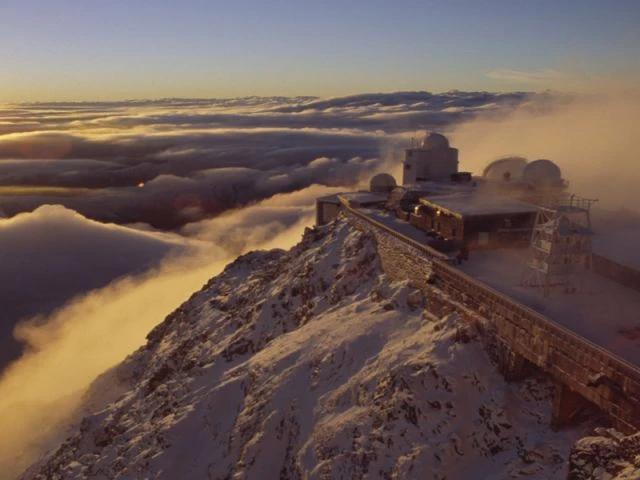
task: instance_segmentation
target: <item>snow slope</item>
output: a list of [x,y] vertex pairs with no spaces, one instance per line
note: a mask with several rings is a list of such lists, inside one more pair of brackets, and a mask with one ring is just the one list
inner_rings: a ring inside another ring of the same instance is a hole
[[455,313],[438,319],[424,309],[422,294],[405,282],[391,282],[382,272],[373,237],[354,230],[344,221],[306,232],[301,243],[289,251],[254,252],[240,257],[148,334],[148,344],[96,381],[87,397],[87,415],[62,445],[22,475],[21,479],[125,479],[418,478],[445,479],[566,478],[570,446],[581,434],[576,430],[554,433],[548,428],[553,387],[545,378],[531,378],[519,384],[505,384],[471,330],[461,330]]

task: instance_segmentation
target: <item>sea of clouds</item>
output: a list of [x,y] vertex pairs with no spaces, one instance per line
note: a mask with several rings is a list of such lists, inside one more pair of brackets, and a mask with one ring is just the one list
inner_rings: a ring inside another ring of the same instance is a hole
[[172,228],[284,192],[295,191],[313,184],[350,185],[369,175],[380,166],[380,161],[397,150],[398,135],[425,129],[444,129],[479,112],[505,111],[528,98],[526,94],[451,93],[436,95],[425,92],[361,95],[323,100],[311,98],[249,98],[229,100],[171,100],[110,103],[35,104],[11,106],[0,110],[0,186],[30,185],[67,187],[61,191],[12,194],[11,189],[4,189],[1,207],[8,215],[31,210],[44,203],[62,204],[90,218],[119,223],[144,222],[163,229]]
[[640,111],[636,93],[575,95],[471,92],[402,92],[323,99],[311,98],[172,99],[151,101],[27,104],[0,107],[0,208],[6,217],[0,220],[0,371],[0,429],[10,441],[0,443],[0,471],[16,473],[61,438],[88,384],[143,343],[147,332],[238,254],[257,248],[285,248],[296,243],[305,227],[313,224],[315,197],[341,190],[364,187],[373,173],[388,171],[399,177],[403,152],[411,137],[426,129],[442,131],[460,151],[461,169],[479,172],[489,161],[509,153],[557,161],[575,191],[606,200],[608,208],[638,209],[636,182],[640,175],[634,132]]
[[[424,129],[443,129],[475,115],[508,111],[531,97],[527,94],[447,93],[410,92],[389,94],[371,94],[329,99],[304,98],[178,99],[100,103],[45,103],[10,105],[0,108],[0,209],[8,218],[0,221],[0,282],[7,286],[0,293],[3,308],[0,317],[0,369],[19,354],[19,344],[12,340],[12,330],[19,320],[39,315],[40,321],[75,296],[106,286],[111,280],[151,269],[167,256],[193,250],[195,241],[211,242],[211,236],[197,223],[281,194],[300,191],[313,185],[349,188],[365,183],[376,172],[397,167],[407,136]],[[240,251],[228,235],[224,236],[231,255]],[[293,213],[278,213],[281,223],[290,224]],[[265,218],[255,218],[256,224],[266,224]],[[256,235],[245,231],[242,236],[252,238]]]

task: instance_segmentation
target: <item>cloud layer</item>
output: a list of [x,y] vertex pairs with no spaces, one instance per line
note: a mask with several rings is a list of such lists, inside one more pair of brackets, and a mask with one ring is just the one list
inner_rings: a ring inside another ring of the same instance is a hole
[[[292,194],[282,194],[241,210],[190,227],[184,240],[191,248],[180,255],[167,258],[155,268],[142,274],[128,276],[78,298],[39,322],[20,323],[17,334],[28,346],[26,353],[6,370],[0,379],[0,452],[0,478],[11,478],[64,435],[66,423],[73,420],[73,413],[87,387],[101,373],[122,360],[145,341],[146,334],[237,255],[252,249],[267,248],[286,248],[298,242],[304,227],[313,224],[315,197],[336,191],[322,186],[314,186]],[[78,217],[76,229],[92,229],[93,222]],[[124,235],[137,233],[123,233],[118,229],[113,242],[124,243]],[[47,248],[47,239],[39,236],[40,247]],[[26,216],[49,214],[49,208]],[[57,208],[62,216],[74,215]]]
[[[397,153],[409,134],[424,128],[439,128],[465,118],[511,110],[529,96],[525,94],[495,94],[480,92],[452,92],[440,95],[423,92],[404,92],[389,94],[366,94],[326,99],[307,97],[285,98],[200,99],[116,102],[25,104],[0,107],[0,210],[11,218],[0,223],[0,240],[7,260],[0,264],[0,281],[11,286],[0,292],[0,300],[7,306],[0,315],[0,369],[19,352],[11,332],[18,319],[49,314],[76,295],[101,287],[124,275],[136,275],[158,264],[169,253],[194,248],[189,239],[127,228],[133,224],[177,231],[186,224],[183,234],[203,236],[203,241],[236,253],[248,244],[258,244],[274,232],[252,226],[275,217],[290,226],[298,221],[298,208],[292,207],[238,213],[238,209],[284,193],[295,192],[313,185],[348,188],[367,182],[372,175],[400,163]],[[252,213],[251,226],[222,236],[215,230]],[[231,211],[235,217],[222,216],[213,223],[208,219]]]
[[[389,94],[367,94],[327,99],[307,98],[249,98],[225,100],[172,100],[101,103],[63,103],[14,105],[0,110],[0,207],[9,215],[32,210],[44,203],[58,203],[94,219],[119,223],[146,222],[160,228],[172,228],[283,192],[291,192],[313,184],[336,185],[354,185],[383,166],[403,136],[424,129],[445,129],[453,123],[477,116],[509,110],[528,98],[527,94],[498,94],[482,92],[451,92],[444,94],[421,92],[401,92]],[[14,189],[26,185],[33,188],[29,191]],[[60,187],[54,191],[35,187]]]
[[453,128],[450,137],[453,144],[460,149],[465,169],[479,173],[489,161],[508,155],[521,155],[531,160],[545,158],[553,160],[560,166],[572,192],[580,195],[599,199],[598,207],[609,209],[627,208],[636,211],[640,210],[640,195],[636,184],[640,174],[636,129],[640,121],[640,89],[594,93],[588,95],[550,96],[542,104],[538,101],[523,104],[504,115],[479,118],[460,124]]
[[[367,181],[372,174],[385,169],[398,174],[401,149],[415,132],[429,128],[445,131],[460,152],[461,168],[479,173],[490,160],[512,153],[555,160],[577,193],[598,196],[610,207],[639,205],[635,181],[639,176],[633,128],[639,121],[640,104],[636,93],[584,97],[522,94],[401,92],[393,94],[370,94],[330,99],[304,98],[250,98],[227,100],[170,100],[110,103],[14,105],[0,110],[0,207],[10,218],[0,220],[0,256],[0,281],[14,289],[6,291],[0,341],[5,341],[17,318],[37,313],[46,314],[35,321],[20,323],[16,334],[27,346],[27,352],[7,369],[0,380],[0,429],[10,441],[0,444],[0,470],[26,464],[55,441],[91,380],[141,345],[147,332],[235,256],[253,248],[286,247],[296,242],[303,228],[313,222],[314,198]],[[146,224],[174,230],[161,234]],[[109,226],[90,219],[119,223]]]
[[0,313],[0,371],[8,360],[15,358],[19,352],[19,346],[11,337],[11,332],[19,319],[49,314],[76,295],[105,286],[118,277],[141,273],[156,265],[170,254],[184,254],[197,248],[200,243],[180,236],[157,232],[147,232],[121,226],[104,224],[86,219],[77,213],[60,206],[41,206],[32,213],[20,214],[10,219],[0,219],[0,288],[0,303],[3,307]]

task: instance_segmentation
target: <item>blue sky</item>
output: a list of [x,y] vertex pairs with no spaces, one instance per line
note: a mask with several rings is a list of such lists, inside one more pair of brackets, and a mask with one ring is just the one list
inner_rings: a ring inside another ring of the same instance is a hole
[[535,90],[547,88],[569,88],[577,80],[631,76],[640,70],[640,0],[528,0],[370,1],[146,0],[0,0],[0,101],[39,100],[99,100],[177,96],[222,97],[252,95],[339,95],[362,92],[404,90]]

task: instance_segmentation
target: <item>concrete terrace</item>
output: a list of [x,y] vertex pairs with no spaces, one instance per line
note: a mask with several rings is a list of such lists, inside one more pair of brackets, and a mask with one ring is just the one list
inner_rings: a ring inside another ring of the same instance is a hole
[[484,283],[526,305],[567,328],[636,365],[640,365],[640,337],[633,339],[633,330],[640,328],[640,294],[634,290],[596,274],[589,273],[584,276],[581,292],[569,294],[553,291],[547,298],[533,288],[520,286],[520,282],[529,257],[529,251],[525,249],[502,249],[486,251],[472,252],[469,260],[457,268]]
[[[640,334],[637,330],[640,326],[640,294],[635,291],[603,277],[590,273],[585,276],[582,292],[573,294],[553,293],[547,298],[534,289],[520,286],[520,281],[529,257],[529,251],[525,249],[498,249],[500,250],[472,251],[469,261],[455,267],[491,287],[507,295],[567,328],[636,365],[640,365]],[[425,232],[388,212],[372,209],[362,209],[361,212],[401,234],[425,245],[427,237]],[[635,338],[632,330],[636,329]]]

